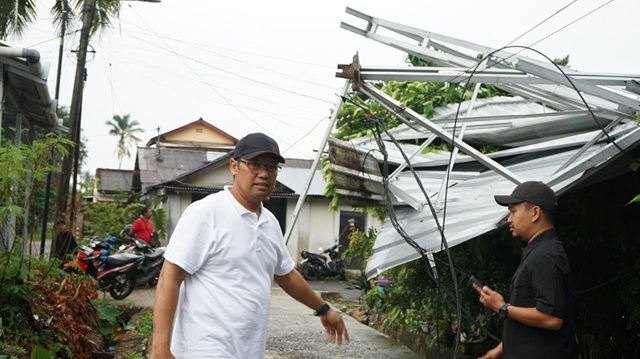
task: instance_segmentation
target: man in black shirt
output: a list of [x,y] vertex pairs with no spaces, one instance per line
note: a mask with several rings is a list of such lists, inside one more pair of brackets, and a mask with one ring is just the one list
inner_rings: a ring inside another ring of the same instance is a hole
[[59,259],[60,261],[64,261],[67,255],[72,253],[77,247],[76,238],[68,231],[66,221],[62,220],[56,221],[56,226],[58,233],[54,245],[55,246],[52,252],[52,256]]
[[508,218],[509,229],[514,237],[518,237],[526,243],[521,262],[510,283],[509,302],[505,302],[502,295],[486,286],[472,285],[480,295],[480,302],[486,307],[496,312],[505,318],[502,342],[482,357],[486,359],[501,358],[569,358],[572,354],[574,331],[572,312],[571,275],[567,255],[558,239],[554,224],[554,216],[557,206],[557,201],[554,191],[541,182],[528,181],[521,184],[509,196],[495,196],[496,203],[508,207],[510,214]]

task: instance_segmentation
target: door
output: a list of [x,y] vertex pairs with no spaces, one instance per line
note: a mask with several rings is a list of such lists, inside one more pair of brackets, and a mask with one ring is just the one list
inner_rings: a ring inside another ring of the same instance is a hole
[[[340,211],[340,220],[339,227],[340,233],[338,238],[340,246],[339,251],[341,255],[348,247],[350,240],[349,236],[353,230],[357,229],[364,232],[366,225],[366,215],[365,213],[350,211]],[[362,264],[360,260],[355,259],[348,263],[345,262],[345,267],[349,269],[362,269]]]

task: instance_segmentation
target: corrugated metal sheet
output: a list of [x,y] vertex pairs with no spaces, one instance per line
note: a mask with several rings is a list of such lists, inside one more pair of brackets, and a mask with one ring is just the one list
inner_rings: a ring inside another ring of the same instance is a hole
[[98,191],[115,193],[118,192],[130,192],[132,187],[133,171],[129,170],[124,170],[104,169],[100,168],[96,170],[96,184]]
[[[297,195],[303,193],[304,188],[303,188],[309,175],[310,168],[313,162],[312,160],[294,159],[286,159],[286,163],[282,164],[282,169],[277,178],[277,182],[278,182],[292,190]],[[327,185],[320,170],[316,170],[308,190],[308,196],[323,196],[323,192]]]
[[138,147],[137,158],[142,191],[145,192],[147,188],[157,184],[172,180],[186,173],[209,163],[206,151],[193,151],[183,150],[163,149],[159,151],[157,148],[142,147]]
[[[352,65],[339,65],[344,72],[338,76],[351,79],[352,85],[406,123],[393,129],[382,137],[388,156],[388,163],[396,172],[389,177],[389,189],[398,223],[407,234],[424,249],[435,252],[442,249],[442,239],[432,212],[432,208],[442,225],[446,205],[445,235],[449,248],[497,228],[505,223],[508,212],[494,201],[493,195],[510,193],[519,181],[538,180],[549,184],[560,196],[583,183],[602,180],[627,169],[629,162],[639,155],[640,129],[635,122],[640,106],[640,75],[592,74],[585,76],[572,69],[565,70],[573,82],[572,86],[553,66],[502,50],[495,52],[497,56],[508,59],[511,64],[492,62],[492,69],[478,78],[470,78],[470,70],[477,65],[476,54],[495,51],[489,47],[376,18],[348,8],[346,12],[365,21],[367,25],[363,29],[343,23],[341,27],[360,35],[445,67],[450,74],[461,74],[450,78],[438,72],[443,68],[380,69],[361,69],[357,57]],[[419,78],[437,78],[441,81],[480,83],[489,83],[516,96],[483,99],[437,108],[433,119],[427,120],[369,84],[368,81],[394,80],[398,79],[414,81]],[[382,162],[384,158],[373,139],[365,138],[343,143],[335,140],[329,141],[329,154],[335,146],[357,158],[350,166],[331,157],[331,168],[340,178],[336,185],[349,200],[370,199],[381,192],[363,184],[379,173],[356,164],[365,162],[365,156]],[[389,218],[382,226],[367,265],[366,273],[369,278],[396,266],[421,257],[396,231]],[[424,142],[439,138],[448,144],[452,143],[453,121],[457,116],[456,147],[467,153],[453,157],[450,152],[416,153]],[[399,149],[391,139],[399,141],[429,199],[425,198]],[[375,33],[380,27],[406,37],[406,41],[391,38]],[[501,149],[486,156],[476,149],[484,145],[494,145]],[[577,87],[593,113],[589,112],[573,86]],[[452,162],[454,166],[447,181],[446,173]],[[459,137],[464,125],[464,135]]]
[[[509,194],[516,185],[491,170],[480,172],[452,172],[449,180],[446,207],[446,225],[444,231],[448,246],[451,247],[495,229],[504,224],[504,220],[508,213],[505,208],[497,205],[492,197],[497,194]],[[539,180],[547,183],[552,182],[551,187],[560,195],[588,177],[583,170],[553,185],[555,172],[579,150],[571,149],[554,154],[521,161],[512,159],[513,164],[505,166],[527,180]],[[387,219],[383,224],[383,229],[379,234],[374,247],[374,254],[369,260],[366,271],[368,276],[374,276],[393,267],[419,258],[419,254],[400,237]],[[420,211],[406,205],[398,204],[396,208],[396,217],[406,233],[425,249],[437,252],[442,248],[441,237],[428,205],[424,205]],[[417,173],[442,223],[443,203],[437,204],[437,198],[444,179],[444,171],[418,171]],[[392,183],[396,195],[400,190],[418,201],[426,202],[411,172],[402,172]],[[590,157],[594,157],[607,147],[604,143],[590,147],[582,156],[580,161],[588,161]],[[629,134],[635,136],[631,142],[637,144],[640,139],[640,129],[636,128]],[[606,166],[606,160],[600,162],[600,166]],[[619,151],[615,148],[610,154]],[[526,154],[520,157],[531,157]]]
[[[190,156],[191,162],[183,161],[190,151],[171,151],[163,150],[162,153],[166,155],[165,159],[159,163],[164,167],[154,170],[142,171],[142,165],[140,165],[141,171],[140,177],[148,181],[163,178],[168,179],[158,183],[146,182],[150,184],[143,188],[151,189],[155,186],[161,186],[168,189],[192,192],[207,192],[212,193],[221,190],[223,186],[201,187],[188,185],[190,176],[212,170],[214,166],[219,166],[222,162],[227,163],[231,154],[222,153],[218,156],[214,156],[212,161],[208,161],[204,164],[200,163],[199,158],[212,158],[210,153],[201,157],[197,154]],[[313,161],[302,159],[286,159],[286,163],[282,164],[282,169],[278,176],[274,196],[296,196],[303,192],[303,187],[306,182]],[[322,196],[327,184],[320,170],[317,170],[309,187],[308,194],[312,196]],[[155,153],[155,149],[145,148],[139,148],[139,159],[146,155],[145,166],[151,166],[159,161],[150,159]],[[174,164],[181,160],[183,165],[179,168],[166,168],[167,163]],[[197,166],[187,171],[183,169],[190,166]],[[147,150],[143,153],[140,152],[141,149]],[[225,171],[229,170],[225,166]]]

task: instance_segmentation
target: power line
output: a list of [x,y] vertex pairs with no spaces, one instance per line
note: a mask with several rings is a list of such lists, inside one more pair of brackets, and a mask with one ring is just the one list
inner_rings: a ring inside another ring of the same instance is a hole
[[560,13],[576,2],[577,2],[577,0],[573,0],[572,2],[566,5],[559,10],[554,13],[528,30],[504,46],[504,47],[508,46],[512,44],[516,41],[532,31],[547,21]]

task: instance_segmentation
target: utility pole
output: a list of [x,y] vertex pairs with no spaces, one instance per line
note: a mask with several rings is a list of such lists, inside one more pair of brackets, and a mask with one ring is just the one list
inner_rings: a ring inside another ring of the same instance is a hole
[[[60,37],[58,60],[55,93],[56,102],[59,98],[59,92],[61,80],[60,81],[62,66],[62,62],[64,50],[64,43],[66,32],[66,25],[68,13],[68,4],[67,0],[57,0],[61,1],[63,13],[61,26]],[[40,255],[44,257],[45,251],[46,234],[48,219],[49,205],[51,188],[52,174],[52,170],[49,170],[47,177],[45,196],[44,209],[41,233],[40,251]],[[51,249],[53,250],[55,243],[55,238],[52,239]],[[52,155],[51,163],[52,165],[54,159]],[[55,217],[54,222],[59,220]]]
[[[58,187],[58,194],[56,200],[55,220],[59,219],[65,211],[67,207],[67,202],[72,165],[72,161],[80,153],[76,150],[79,146],[79,142],[81,125],[81,114],[83,94],[85,78],[85,69],[87,52],[95,11],[95,6],[96,0],[85,0],[83,6],[82,21],[82,25],[76,70],[70,110],[69,131],[68,138],[75,143],[75,148],[68,152],[77,154],[74,156],[68,156],[63,159],[60,181]],[[70,219],[74,217],[74,213],[70,213]],[[72,209],[75,210],[75,204],[72,204]]]
[[[85,77],[86,73],[85,69],[87,53],[93,22],[97,0],[84,0],[82,16],[82,25],[76,70],[70,110],[69,131],[68,138],[75,143],[75,150],[69,150],[69,153],[75,153],[75,156],[67,156],[63,160],[60,179],[56,201],[55,220],[58,220],[66,210],[72,166],[75,158],[79,157],[80,136],[82,105]],[[72,223],[75,215],[75,203],[71,205],[72,211],[69,216]],[[162,0],[137,0],[143,2],[148,2],[157,3]],[[75,168],[79,167],[76,163]]]

